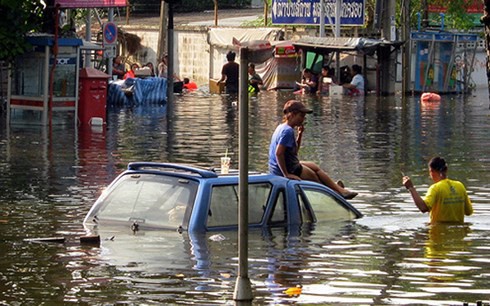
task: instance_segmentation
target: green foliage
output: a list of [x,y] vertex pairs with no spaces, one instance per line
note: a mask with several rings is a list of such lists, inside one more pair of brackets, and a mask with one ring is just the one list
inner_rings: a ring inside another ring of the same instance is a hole
[[24,38],[27,33],[38,30],[41,24],[41,19],[43,8],[40,0],[0,0],[0,15],[2,16],[0,19],[0,60],[11,62],[16,56],[22,54],[29,46]]
[[[182,12],[196,12],[214,9],[214,0],[194,0],[190,1],[186,0],[167,0],[165,1],[173,3],[175,12],[179,13]],[[158,12],[161,4],[161,0],[130,0],[131,12],[137,14],[152,14]],[[238,9],[242,8],[249,7],[251,3],[251,0],[217,0],[219,9]]]
[[473,19],[470,15],[466,13],[468,6],[469,1],[463,0],[452,0],[447,2],[447,9],[446,13],[445,22],[446,26],[450,28],[467,30],[473,27]]
[[[467,9],[473,0],[450,0],[452,1],[444,0],[397,0],[396,15],[396,22],[398,27],[401,26],[401,10],[400,6],[402,1],[409,1],[410,5],[410,25],[413,29],[417,27],[417,13],[423,13],[426,8],[424,2],[428,5],[435,5],[445,7],[446,9],[444,20],[446,30],[447,29],[468,30],[474,27],[474,16],[467,14]],[[438,14],[429,14],[429,24],[432,26],[439,26],[441,23],[441,16]]]
[[[176,12],[186,12],[197,11],[210,10],[214,9],[214,0],[197,0],[189,1],[181,0],[175,7]],[[218,9],[238,9],[247,7],[251,4],[251,0],[218,0]]]

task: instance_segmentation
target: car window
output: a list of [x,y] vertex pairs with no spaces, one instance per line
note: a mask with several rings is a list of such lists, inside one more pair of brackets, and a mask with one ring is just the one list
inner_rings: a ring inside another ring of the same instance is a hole
[[[210,208],[208,214],[207,227],[236,226],[238,223],[238,185],[227,185],[225,186],[214,186],[212,189]],[[271,189],[271,185],[267,183],[261,183],[259,184],[249,184],[249,224],[256,224],[261,223]]]
[[338,200],[334,197],[328,193],[324,191],[315,189],[303,188],[304,195],[312,208],[317,222],[323,221],[352,219],[356,216]]
[[308,204],[305,200],[301,193],[297,193],[298,201],[300,207],[302,222],[303,224],[310,223],[314,223],[315,221],[314,216],[309,205]]
[[271,219],[271,223],[282,223],[287,221],[287,218],[285,206],[285,199],[284,201],[285,196],[284,191],[282,191],[278,193],[273,210]]
[[198,183],[173,177],[169,177],[158,175],[138,174],[136,175],[126,175],[117,182],[110,194],[103,198],[100,208],[96,213],[98,220],[127,221],[134,221],[142,225],[162,227],[177,227],[183,224],[184,216],[188,207],[192,208]]

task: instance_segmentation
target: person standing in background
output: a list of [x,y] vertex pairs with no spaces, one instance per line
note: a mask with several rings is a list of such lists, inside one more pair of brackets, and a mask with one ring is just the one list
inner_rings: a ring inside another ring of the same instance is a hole
[[473,212],[473,208],[464,185],[460,181],[450,180],[447,176],[448,167],[445,160],[440,157],[433,157],[428,164],[429,174],[434,183],[428,189],[424,199],[418,194],[409,176],[403,176],[402,183],[409,191],[413,199],[415,204],[422,213],[430,212],[431,224],[448,222],[463,223],[465,215],[470,216]]
[[133,78],[134,78],[136,77],[135,73],[136,69],[139,69],[139,65],[137,63],[133,63],[132,65],[131,63],[131,69],[127,71],[125,75],[124,74],[124,79]]
[[155,77],[155,73],[153,63],[151,62],[146,63],[143,67],[148,67],[150,70],[150,75],[151,77]]
[[362,67],[356,64],[354,64],[351,69],[352,79],[350,83],[343,84],[344,88],[348,89],[348,94],[352,96],[364,96],[365,92],[365,85],[364,78],[362,74]]
[[[158,73],[158,77],[163,78],[167,78],[168,76],[168,56],[166,53],[162,58],[160,62],[157,67]],[[174,81],[181,82],[181,80],[174,72],[173,77]]]
[[234,51],[229,51],[226,56],[227,62],[223,65],[221,73],[222,75],[217,84],[225,83],[226,93],[230,94],[234,94],[238,93],[239,85],[239,64],[235,62],[236,54]]
[[117,76],[117,79],[123,79],[124,75],[125,75],[126,71],[124,63],[122,63],[122,57],[120,56],[116,56],[113,60],[113,65],[112,72],[113,76]]
[[193,91],[198,89],[198,88],[197,84],[189,79],[190,78],[185,77],[183,80],[183,88],[189,91]]
[[248,69],[249,79],[249,83],[248,92],[251,93],[257,93],[261,90],[260,89],[259,85],[263,85],[263,81],[259,74],[255,71],[255,64],[251,63],[250,62]]
[[168,61],[168,56],[165,54],[161,59],[161,60],[157,67],[158,73],[158,77],[160,77],[167,78],[168,70],[167,59]]
[[306,67],[303,71],[302,78],[301,82],[296,82],[297,85],[300,89],[294,93],[299,93],[314,94],[317,92],[318,86],[318,78],[314,72],[310,69]]
[[321,72],[318,82],[318,88],[317,93],[323,95],[328,95],[330,90],[330,85],[332,84],[336,84],[334,76],[334,72],[328,65],[324,65],[326,66],[323,66]]

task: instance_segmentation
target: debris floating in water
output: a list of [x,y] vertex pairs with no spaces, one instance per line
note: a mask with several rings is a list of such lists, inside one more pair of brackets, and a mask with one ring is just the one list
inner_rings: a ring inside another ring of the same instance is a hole
[[100,236],[98,235],[94,236],[81,236],[80,239],[80,243],[83,244],[94,244],[99,245],[100,243]]
[[298,284],[296,287],[291,287],[283,291],[283,293],[287,294],[289,296],[299,296],[302,292],[302,286]]
[[63,237],[48,237],[44,238],[32,238],[24,239],[24,241],[30,242],[49,243],[63,243],[65,242],[65,238]]
[[226,237],[224,235],[220,234],[216,234],[211,236],[210,235],[209,240],[213,241],[217,241],[217,242],[221,241],[226,240]]

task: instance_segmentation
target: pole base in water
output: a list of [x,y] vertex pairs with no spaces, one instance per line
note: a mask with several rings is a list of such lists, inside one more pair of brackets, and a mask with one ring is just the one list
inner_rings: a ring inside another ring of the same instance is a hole
[[250,279],[247,277],[238,276],[237,279],[234,293],[234,297],[233,297],[235,301],[250,301],[253,299],[251,285]]

